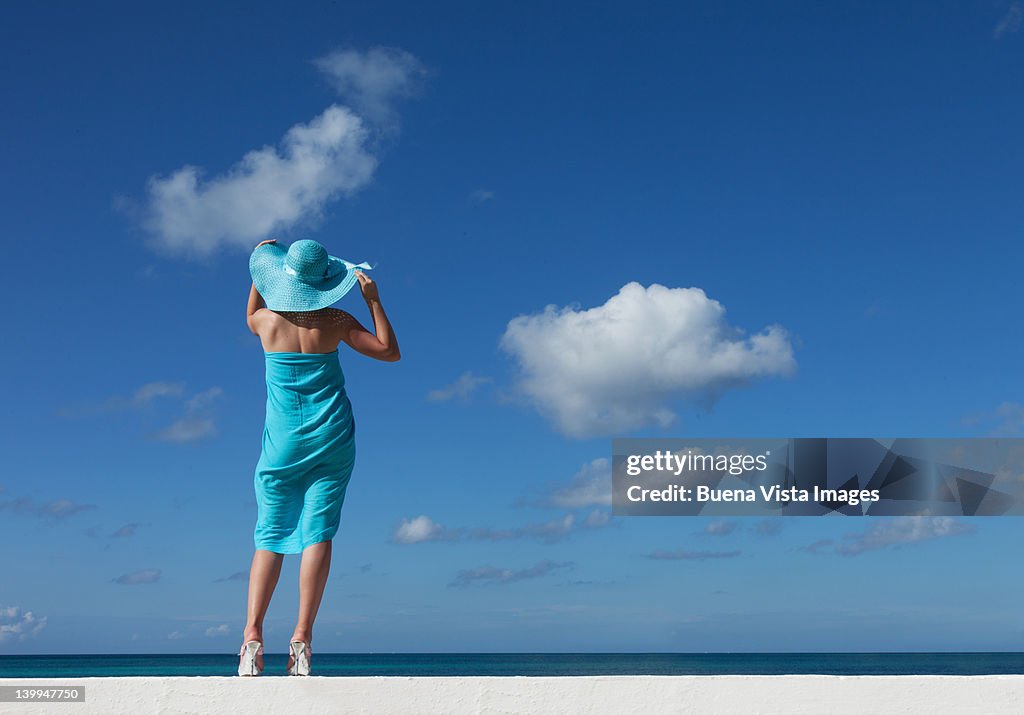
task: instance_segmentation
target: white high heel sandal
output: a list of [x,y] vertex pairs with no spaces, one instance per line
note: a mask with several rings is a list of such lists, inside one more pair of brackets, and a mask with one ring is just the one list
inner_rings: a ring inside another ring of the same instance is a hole
[[310,673],[310,664],[311,648],[309,644],[305,642],[296,640],[290,642],[289,648],[292,659],[292,665],[288,668],[289,675],[308,676]]
[[259,641],[254,640],[244,643],[239,653],[241,658],[238,669],[238,676],[259,676],[262,672],[262,668],[258,668],[256,662],[256,656],[263,653],[263,644]]

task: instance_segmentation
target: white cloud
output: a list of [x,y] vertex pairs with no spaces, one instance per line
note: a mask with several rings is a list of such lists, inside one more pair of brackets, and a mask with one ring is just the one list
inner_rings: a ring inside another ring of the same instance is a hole
[[16,606],[0,607],[0,642],[15,640],[24,640],[31,636],[36,635],[46,627],[47,617],[36,617],[32,611],[25,611],[21,608]]
[[136,389],[131,399],[131,404],[142,406],[148,404],[156,397],[169,396],[176,396],[181,394],[184,388],[183,383],[172,383],[160,381],[148,383]]
[[129,398],[118,395],[111,396],[102,402],[92,403],[84,403],[77,406],[65,406],[58,409],[58,414],[67,417],[83,417],[123,409],[137,409],[148,408],[157,398],[166,397],[175,397],[181,395],[184,390],[184,384],[179,382],[175,383],[164,381],[154,381],[142,385],[135,390]]
[[478,203],[482,203],[491,200],[495,198],[495,192],[481,188],[473,191],[470,195],[471,200]]
[[995,416],[1001,421],[995,431],[995,435],[1012,435],[1021,433],[1024,429],[1024,404],[1009,402],[1004,402],[997,407],[995,411]]
[[427,396],[428,401],[446,401],[456,398],[463,400],[467,400],[472,393],[479,387],[492,381],[490,377],[474,375],[472,372],[467,371],[458,377],[454,382],[447,386],[430,391]]
[[9,510],[16,513],[60,520],[71,517],[79,513],[97,508],[95,505],[76,502],[70,499],[62,498],[36,504],[31,497],[21,497],[14,499],[0,502],[0,511]]
[[184,416],[167,427],[157,431],[152,435],[154,439],[171,442],[184,443],[196,441],[216,434],[216,427],[213,419],[193,416]]
[[374,47],[364,53],[351,49],[335,51],[314,61],[315,65],[326,74],[334,89],[358,112],[369,120],[384,125],[393,125],[395,121],[394,103],[397,99],[413,97],[419,94],[423,80],[430,74],[421,61],[409,52],[397,48],[385,47]]
[[[218,386],[213,386],[184,400],[185,415],[170,425],[149,435],[153,439],[175,442],[191,442],[217,433],[214,421],[204,414],[216,398],[224,394],[224,390]],[[140,386],[129,397],[113,396],[102,403],[88,404],[58,408],[58,413],[67,417],[79,417],[122,409],[148,409],[157,398],[182,396],[186,388],[182,382],[153,381]]]
[[518,316],[509,322],[500,345],[517,360],[522,375],[518,386],[522,394],[563,433],[579,438],[621,434],[651,425],[668,426],[677,417],[668,404],[672,398],[686,397],[706,402],[714,400],[724,391],[759,378],[791,374],[796,366],[787,332],[776,324],[748,337],[725,321],[725,308],[698,288],[670,288],[657,284],[646,287],[631,281],[603,305],[586,310],[550,305],[540,314]]
[[500,541],[532,538],[548,544],[557,542],[575,532],[584,529],[598,529],[608,526],[611,521],[610,514],[599,509],[595,509],[582,519],[571,513],[543,522],[534,522],[519,526],[504,528],[487,527],[455,528],[444,527],[423,514],[411,520],[404,518],[392,536],[392,542],[400,544],[413,544],[434,541]]
[[135,585],[159,582],[161,570],[155,569],[146,569],[124,574],[114,579],[114,582],[124,585]]
[[586,516],[582,523],[583,528],[595,529],[607,526],[611,523],[611,512],[598,509],[594,509]]
[[449,540],[456,537],[456,533],[435,522],[427,516],[421,515],[411,520],[403,519],[391,538],[393,542],[401,544],[410,544],[441,540]]
[[167,175],[149,178],[145,203],[138,212],[151,237],[151,246],[166,253],[202,258],[210,256],[223,246],[250,249],[271,234],[317,221],[327,203],[353,194],[371,181],[378,162],[371,147],[374,130],[395,130],[397,125],[393,104],[397,99],[416,95],[428,70],[416,57],[401,49],[376,47],[364,53],[354,50],[339,50],[313,61],[350,106],[333,104],[307,123],[291,126],[277,147],[268,145],[249,151],[236,164],[220,174],[206,179],[202,167],[187,164]]
[[47,516],[57,518],[65,518],[87,510],[97,508],[93,505],[77,503],[69,499],[58,499],[39,506],[39,513],[43,516]]
[[484,566],[460,571],[449,585],[455,587],[466,587],[475,583],[506,584],[528,579],[540,578],[556,571],[572,568],[573,562],[554,562],[547,560],[543,560],[531,567],[519,569],[499,568],[491,566]]
[[214,420],[196,413],[201,413],[208,408],[215,399],[223,394],[223,389],[217,385],[204,391],[197,393],[185,402],[186,414],[167,427],[152,434],[152,438],[160,440],[181,443],[191,442],[215,435],[217,432]]
[[273,232],[287,229],[319,215],[325,204],[339,196],[351,194],[369,183],[378,161],[366,150],[367,132],[360,118],[345,107],[333,105],[308,123],[295,125],[285,134],[280,150],[269,145],[249,152],[225,174],[203,181],[201,168],[188,164],[166,177],[152,177],[149,181],[145,225],[154,236],[154,247],[191,256],[208,256],[224,244],[249,249]]
[[186,409],[190,411],[198,410],[207,406],[217,397],[221,396],[224,392],[222,388],[218,386],[214,386],[202,392],[196,394],[190,398],[186,403]]
[[1007,11],[997,24],[993,31],[993,35],[997,40],[1005,35],[1015,33],[1019,31],[1024,20],[1024,4],[1018,0],[1014,0],[1010,5]]
[[576,517],[572,514],[566,514],[562,517],[539,523],[531,523],[523,526],[506,529],[496,529],[488,527],[482,527],[474,529],[469,532],[469,538],[476,540],[495,541],[532,537],[548,543],[552,543],[563,538],[571,532],[576,524]]
[[868,551],[882,549],[893,546],[959,535],[973,532],[974,528],[948,516],[938,517],[905,516],[903,517],[884,517],[863,532],[847,535],[847,542],[836,545],[835,552],[845,555],[857,555]]
[[723,551],[687,550],[677,550],[673,551],[663,550],[659,550],[648,555],[648,558],[656,560],[683,560],[700,561],[712,559],[725,559],[738,557],[742,552],[738,550]]
[[569,484],[555,489],[550,496],[550,503],[556,506],[572,509],[594,506],[610,506],[612,502],[612,482],[611,463],[609,459],[602,457],[585,464],[581,468],[570,480]]
[[1024,404],[1007,401],[1000,404],[993,410],[974,412],[964,416],[961,421],[963,425],[983,429],[988,428],[991,436],[1012,436],[1024,432]]
[[228,635],[230,631],[228,624],[221,624],[215,627],[210,627],[206,629],[205,634],[208,637],[216,637],[226,635]]
[[734,522],[722,519],[711,521],[705,528],[704,533],[711,535],[717,535],[722,536],[732,534],[736,529],[738,525]]

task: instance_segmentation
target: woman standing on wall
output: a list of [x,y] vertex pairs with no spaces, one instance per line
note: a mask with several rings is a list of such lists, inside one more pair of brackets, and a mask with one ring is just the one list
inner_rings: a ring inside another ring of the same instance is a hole
[[[322,599],[330,567],[332,540],[338,529],[341,510],[355,458],[355,424],[338,356],[337,346],[342,342],[358,352],[381,361],[399,361],[399,348],[393,330],[381,304],[376,284],[361,271],[371,266],[352,263],[330,255],[320,243],[306,239],[295,241],[286,251],[273,240],[260,242],[249,257],[253,283],[247,309],[247,325],[262,342],[266,367],[267,402],[261,454],[253,477],[258,511],[254,534],[255,550],[249,579],[248,610],[238,671],[239,675],[260,675],[263,669],[263,621],[280,574],[284,554],[301,554],[299,615],[289,646],[288,672],[292,675],[309,675],[313,624]],[[375,326],[372,334],[347,312],[330,307],[358,282]]]

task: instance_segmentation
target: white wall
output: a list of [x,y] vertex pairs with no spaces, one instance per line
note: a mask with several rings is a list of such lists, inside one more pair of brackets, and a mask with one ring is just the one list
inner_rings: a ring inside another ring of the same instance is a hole
[[0,713],[139,715],[150,713],[281,713],[309,715],[344,713],[420,714],[483,713],[593,714],[727,713],[848,714],[889,713],[938,715],[948,713],[1024,713],[1024,676],[606,676],[584,677],[315,677],[262,676],[254,678],[223,677],[0,679],[0,686],[85,685],[86,703],[48,704],[0,703]]

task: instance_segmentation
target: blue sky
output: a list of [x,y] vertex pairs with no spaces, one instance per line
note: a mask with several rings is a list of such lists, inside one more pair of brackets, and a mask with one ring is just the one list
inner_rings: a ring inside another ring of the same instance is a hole
[[[3,155],[0,222],[13,307],[2,359],[5,398],[0,479],[0,652],[236,652],[241,637],[255,510],[252,483],[266,403],[261,345],[245,325],[249,251],[262,238],[315,238],[349,261],[369,260],[401,343],[403,361],[388,365],[341,352],[359,430],[358,455],[315,639],[321,651],[506,651],[1021,650],[1024,578],[1016,567],[1024,520],[998,517],[918,524],[899,519],[785,518],[771,524],[743,519],[609,517],[607,465],[611,436],[1015,436],[1024,426],[1019,325],[1024,104],[1024,5],[996,1],[955,4],[776,3],[599,4],[189,3],[163,7],[124,3],[4,6],[0,30]],[[288,558],[264,634],[284,644],[294,624],[298,558]],[[358,294],[337,304],[368,321]]]

